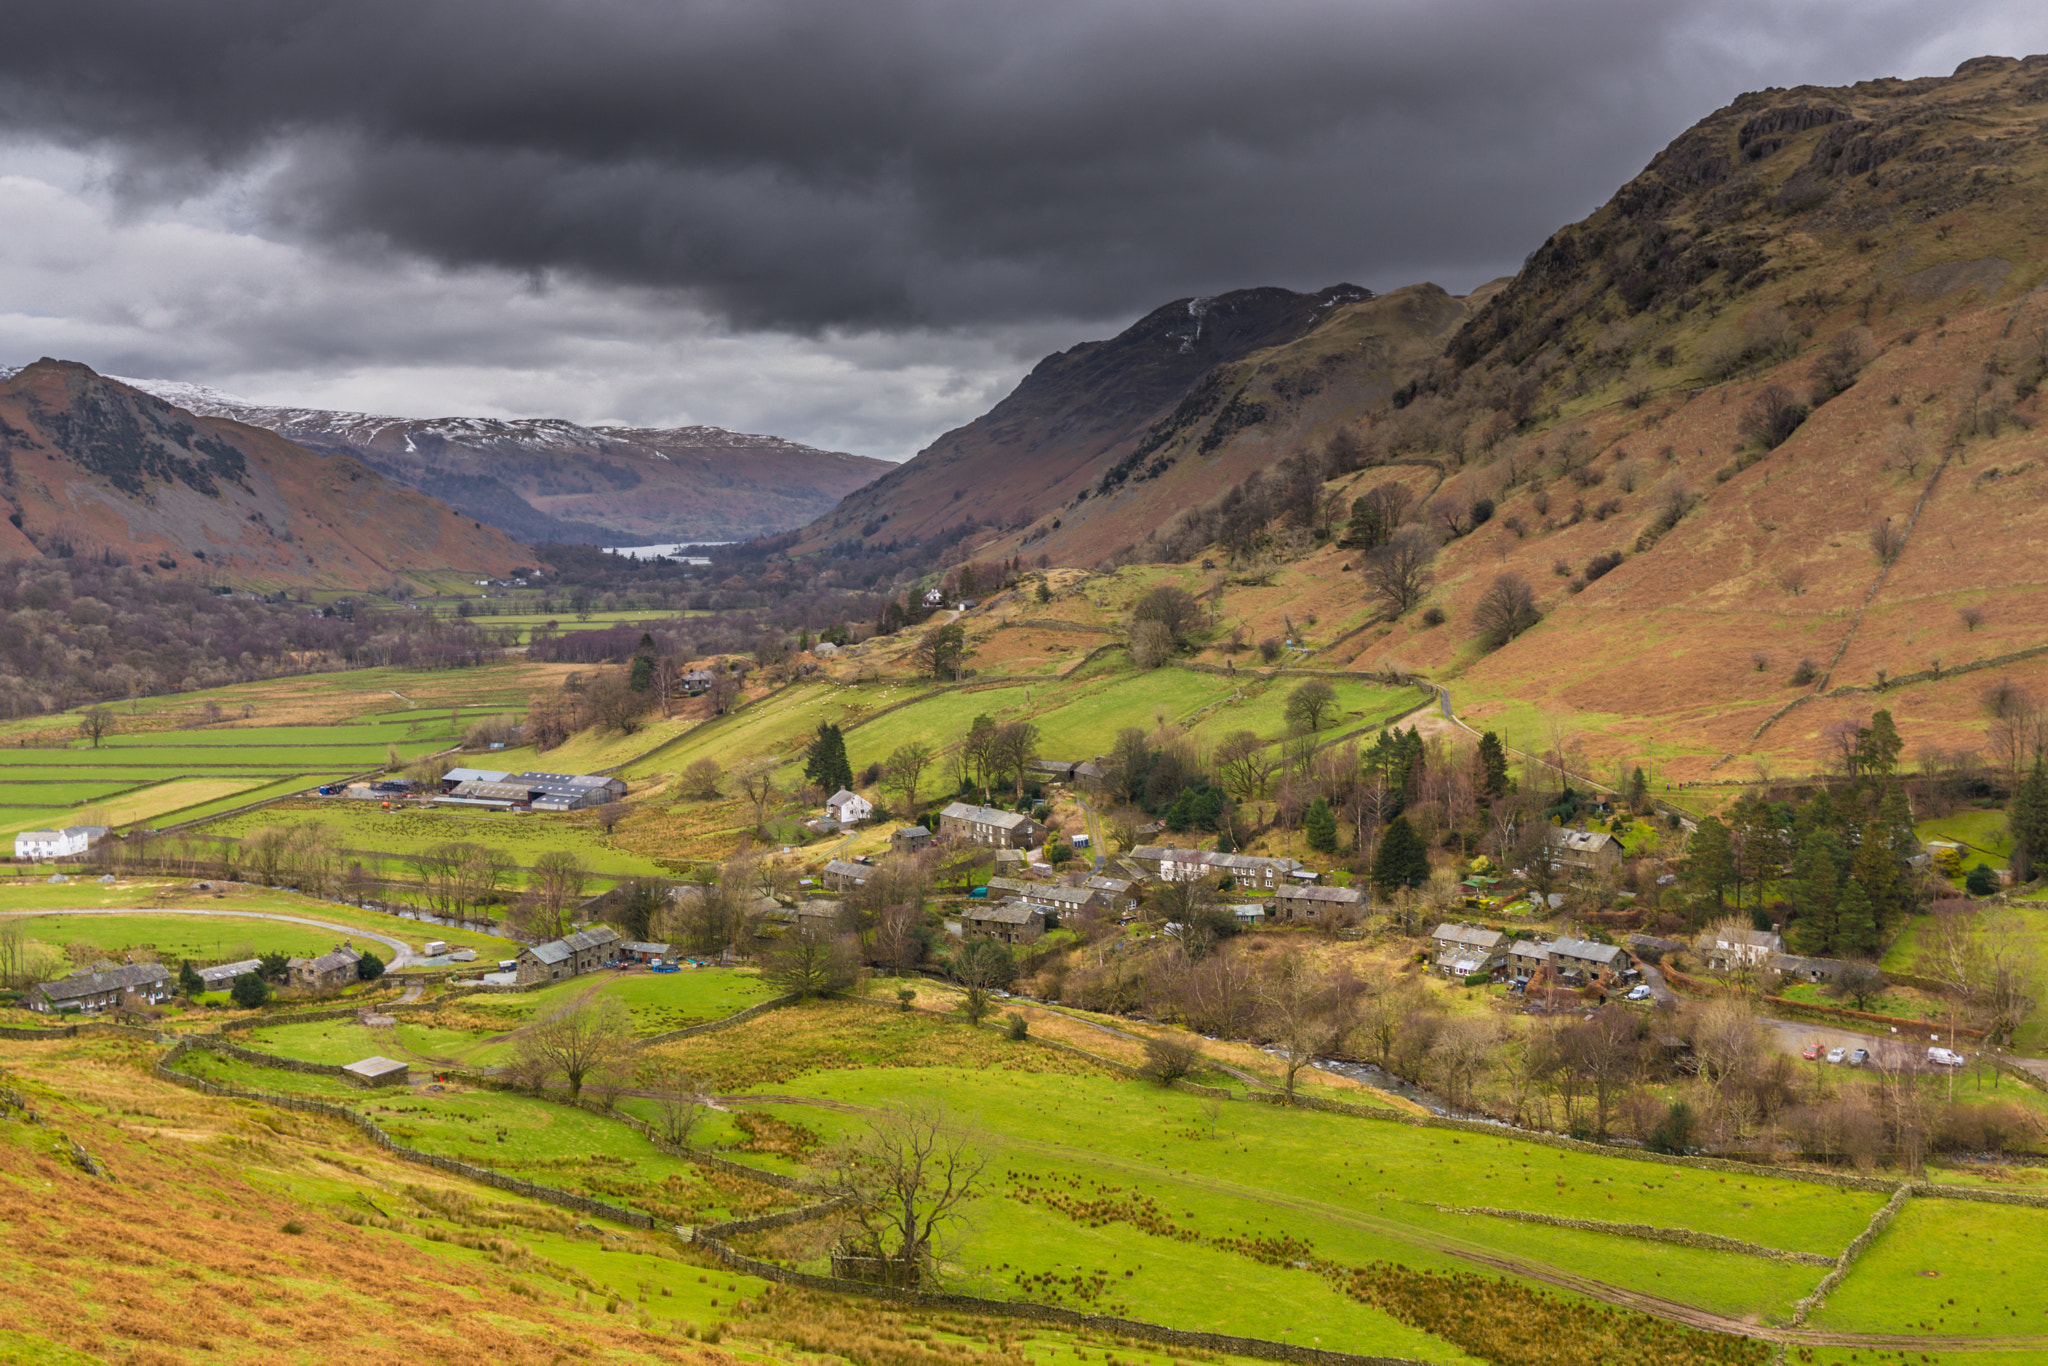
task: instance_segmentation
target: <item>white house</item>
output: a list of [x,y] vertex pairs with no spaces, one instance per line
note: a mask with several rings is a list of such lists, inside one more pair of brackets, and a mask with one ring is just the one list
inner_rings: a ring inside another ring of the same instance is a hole
[[856,824],[871,817],[873,813],[872,803],[847,789],[841,789],[826,800],[825,809],[827,817],[842,824]]
[[107,833],[107,827],[91,826],[74,826],[58,830],[38,830],[19,832],[15,838],[15,858],[19,860],[41,860],[71,857],[86,852],[92,844]]

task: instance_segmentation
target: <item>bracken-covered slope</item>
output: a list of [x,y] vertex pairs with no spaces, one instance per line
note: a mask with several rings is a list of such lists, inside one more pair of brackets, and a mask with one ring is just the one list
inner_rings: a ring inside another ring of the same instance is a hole
[[192,414],[72,362],[43,359],[0,381],[0,502],[7,504],[0,528],[0,558],[118,552],[156,570],[251,586],[381,587],[395,579],[450,570],[469,575],[501,575],[533,562],[531,552],[499,533],[414,490],[394,483],[349,455],[315,453],[264,430]]
[[221,417],[272,430],[304,446],[355,455],[387,477],[441,499],[462,512],[530,544],[553,541],[610,545],[739,539],[791,530],[830,510],[841,497],[894,467],[882,460],[819,449],[777,437],[699,426],[668,429],[591,428],[560,419],[406,418],[260,404],[201,386],[149,378],[123,381],[202,415]]
[[[1590,218],[1555,234],[1462,333],[1404,404],[1375,413],[1369,439],[1381,452],[1440,464],[1422,483],[1429,498],[1496,503],[1491,522],[1445,541],[1432,600],[1450,620],[1431,628],[1420,611],[1352,636],[1341,651],[1358,668],[1400,664],[1449,679],[1472,714],[1509,721],[1533,742],[1550,712],[1610,757],[1642,756],[1649,736],[1674,777],[1749,776],[1757,765],[1806,770],[1821,761],[1830,724],[1889,705],[1916,743],[1973,745],[1984,722],[1978,695],[2001,672],[2044,690],[2044,664],[2004,656],[2048,646],[2048,453],[2040,388],[2048,369],[2048,57],[1974,59],[1950,77],[1750,93],[1700,122]],[[1480,596],[1503,573],[1532,585],[1547,619],[1494,654],[1480,652],[1472,622]],[[1356,556],[1325,551],[1320,582],[1352,593],[1339,568]],[[1605,553],[1622,563],[1598,578],[1587,567]]]
[[843,541],[912,544],[968,522],[993,529],[982,553],[1009,553],[1021,547],[1063,563],[1094,564],[1135,543],[1166,517],[1308,441],[1326,438],[1331,413],[1352,410],[1386,394],[1429,358],[1467,317],[1467,305],[1430,285],[1379,298],[1357,286],[1337,285],[1311,295],[1264,287],[1164,305],[1110,340],[1086,343],[1046,358],[996,407],[967,426],[946,434],[908,463],[862,489],[804,533],[809,547]]

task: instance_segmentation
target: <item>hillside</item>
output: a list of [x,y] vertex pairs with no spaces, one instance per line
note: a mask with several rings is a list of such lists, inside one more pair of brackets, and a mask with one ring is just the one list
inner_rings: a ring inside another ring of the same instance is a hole
[[405,418],[259,404],[208,388],[161,379],[123,380],[196,413],[269,429],[315,450],[351,454],[389,478],[438,498],[460,511],[529,544],[553,541],[609,545],[740,539],[790,530],[830,510],[839,499],[892,467],[886,461],[814,448],[781,438],[700,426],[666,429],[592,428],[559,419]]
[[1384,397],[1467,319],[1467,305],[1430,285],[1380,298],[1354,285],[1336,285],[1312,295],[1265,287],[1166,304],[1116,336],[1047,357],[990,413],[941,437],[918,456],[856,493],[805,532],[805,544],[913,542],[968,522],[1019,534],[996,538],[1005,553],[1023,545],[1060,563],[1094,564],[1139,539],[1165,516],[1328,432],[1330,416]]
[[319,455],[265,430],[192,414],[73,362],[44,359],[0,381],[0,497],[8,506],[0,532],[0,558],[90,555],[110,550],[158,570],[248,586],[380,587],[397,577],[441,573],[502,575],[531,562],[531,553],[499,533],[383,476],[349,455]]
[[[1983,689],[1999,675],[2048,697],[2048,664],[2013,654],[2048,648],[2036,550],[2048,533],[2039,387],[2047,373],[2048,57],[1976,59],[1949,77],[1748,93],[1687,131],[1597,212],[1544,242],[1517,276],[1458,301],[1427,285],[1333,308],[1320,325],[1210,367],[1182,403],[1058,485],[1058,508],[1026,491],[1047,470],[1016,460],[985,503],[1037,516],[976,542],[979,559],[1018,554],[1088,567],[1112,558],[1215,559],[1233,572],[1213,603],[1222,626],[1243,625],[1249,639],[1305,635],[1321,666],[1418,672],[1452,687],[1460,711],[1537,746],[1571,734],[1590,764],[1645,761],[1673,782],[1811,771],[1825,763],[1828,727],[1885,705],[1931,750],[1984,748]],[[1342,431],[1357,469],[1322,486],[1324,503],[1397,481],[1437,547],[1432,592],[1396,621],[1363,588],[1361,551],[1273,528],[1257,545],[1214,544],[1215,521],[1187,516],[1294,451],[1323,449]],[[936,448],[860,498],[870,524],[929,526],[944,485]],[[1489,654],[1475,637],[1477,600],[1503,574],[1528,584],[1543,622]],[[1039,374],[966,434],[1003,432],[1004,450],[1066,449],[1067,410],[1032,424],[1019,399],[1044,388]],[[948,447],[967,478],[966,436]]]

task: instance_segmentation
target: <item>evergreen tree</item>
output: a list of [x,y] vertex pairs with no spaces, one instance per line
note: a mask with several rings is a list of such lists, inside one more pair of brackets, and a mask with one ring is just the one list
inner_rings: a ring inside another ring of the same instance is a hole
[[1647,776],[1642,766],[1636,766],[1631,774],[1626,787],[1625,799],[1631,810],[1638,814],[1647,813],[1651,808],[1651,801]]
[[801,629],[797,648],[799,653],[808,652],[812,645],[812,639],[807,626]]
[[1840,952],[1874,956],[1880,944],[1880,932],[1872,900],[1861,883],[1852,878],[1845,885],[1839,903],[1834,947]]
[[182,963],[178,978],[180,989],[188,998],[193,998],[203,993],[205,989],[204,981],[194,968],[190,960],[186,959]]
[[632,691],[643,693],[651,691],[656,654],[656,647],[650,633],[643,632],[631,660],[629,679],[629,686]]
[[1981,861],[1969,870],[1965,880],[1965,890],[1973,897],[1982,898],[1992,896],[1997,892],[1999,884],[1996,872],[1986,864]]
[[1430,867],[1426,849],[1420,837],[1405,816],[1397,816],[1386,826],[1371,867],[1370,878],[1376,890],[1384,897],[1403,887],[1420,887],[1429,880]]
[[842,733],[834,723],[821,722],[806,751],[805,773],[807,780],[829,793],[851,788],[853,779]]
[[1508,763],[1505,747],[1495,732],[1489,730],[1482,734],[1478,747],[1481,795],[1488,800],[1496,800],[1505,796],[1508,790]]
[[[1903,864],[1894,853],[1888,833],[1882,821],[1872,820],[1865,827],[1851,866],[1850,880],[1860,887],[1869,902],[1874,929],[1873,950],[1888,925],[1897,923],[1909,909],[1910,893]],[[1846,938],[1850,933],[1847,924],[1848,914],[1845,887],[1841,934]]]
[[1337,851],[1337,826],[1335,817],[1326,799],[1318,795],[1311,804],[1306,814],[1304,827],[1307,841],[1311,848],[1326,855]]
[[1715,912],[1725,910],[1726,891],[1737,875],[1729,831],[1717,817],[1708,816],[1702,820],[1692,838],[1681,868],[1681,876],[1695,896],[1702,899],[1711,896]]
[[1863,776],[1879,782],[1889,781],[1896,769],[1903,742],[1888,710],[1879,710],[1873,716],[1869,725],[1858,729],[1855,757],[1857,767]]
[[271,997],[271,989],[269,983],[257,973],[243,973],[234,980],[230,994],[235,1005],[245,1009],[256,1009],[267,1003]]
[[2014,843],[2011,863],[2016,882],[2030,881],[2044,864],[2048,864],[2048,761],[2038,753],[2031,768],[2019,785],[2008,811],[2009,831]]
[[1824,829],[1813,832],[1801,843],[1792,865],[1790,877],[1796,919],[1793,926],[1794,940],[1801,953],[1818,956],[1832,952],[1837,929],[1837,912],[1850,855],[1835,832]]

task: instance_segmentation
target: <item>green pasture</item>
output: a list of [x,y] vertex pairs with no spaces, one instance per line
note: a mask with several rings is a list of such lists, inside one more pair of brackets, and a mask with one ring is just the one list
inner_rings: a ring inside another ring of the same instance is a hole
[[[1784,1317],[1824,1272],[1816,1266],[1440,1210],[1437,1205],[1475,1205],[1714,1232],[1783,1248],[1834,1255],[1861,1229],[1881,1197],[1765,1177],[1730,1177],[1398,1124],[1229,1103],[1211,1124],[1201,1099],[1113,1079],[928,1068],[919,1073],[920,1091],[942,1095],[954,1114],[988,1135],[1007,1173],[1006,1191],[983,1202],[957,1257],[966,1285],[982,1293],[1037,1298],[1016,1276],[1108,1268],[1117,1280],[1107,1312],[1269,1338],[1290,1324],[1325,1324],[1322,1347],[1351,1351],[1393,1350],[1351,1320],[1355,1306],[1315,1276],[1230,1251],[1234,1239],[1295,1239],[1300,1258],[1358,1267],[1380,1259],[1425,1269],[1476,1269],[1466,1257],[1505,1258],[1525,1277],[1570,1274],[1728,1314]],[[774,1086],[855,1111],[771,1103],[769,1112],[832,1138],[857,1127],[862,1113],[903,1094],[903,1083],[884,1072],[851,1068],[782,1081]],[[1033,1188],[1127,1207],[1142,1199],[1164,1213],[1165,1227],[1145,1227],[1100,1206],[1074,1220],[1029,1197]],[[1236,1286],[1236,1295],[1188,1295],[1189,1285]]]
[[[2048,901],[2018,898],[1980,913],[1979,925],[1987,915],[2010,927],[2024,961],[2039,962],[2048,957]],[[1934,924],[1932,915],[1920,915],[1907,922],[1884,955],[1880,965],[1887,971],[1929,972],[1934,965],[1922,962],[1931,949]],[[2048,992],[2037,1000],[2034,1011],[2014,1036],[2013,1050],[2024,1055],[2038,1056],[2048,1051]]]
[[[10,921],[29,938],[56,945],[86,943],[113,953],[131,949],[153,951],[160,960],[173,965],[188,958],[202,964],[280,952],[295,956],[316,956],[336,947],[336,933],[311,926],[255,918],[140,914],[131,915],[61,915],[21,916]],[[389,956],[388,948],[372,943],[369,948]]]
[[2035,1263],[2048,1245],[2048,1210],[1934,1198],[1914,1198],[1864,1254],[1812,1321],[1815,1328],[1854,1332],[1881,1332],[1938,1336],[2048,1336],[2048,1280]]
[[[845,729],[849,760],[856,770],[884,758],[911,739],[925,742],[936,752],[958,745],[978,716],[987,715],[1000,724],[1022,719],[1041,720],[1027,707],[1031,704],[1042,705],[1071,686],[1049,683],[1041,685],[1011,685],[947,690],[935,693],[871,720],[859,722]],[[936,771],[928,771],[925,781],[937,787],[941,781]],[[896,699],[876,699],[876,711]],[[1051,754],[1050,742],[1041,738],[1041,747]]]
[[629,779],[649,777],[659,773],[680,773],[697,759],[709,757],[729,768],[745,760],[760,757],[788,757],[819,724],[827,721],[844,724],[852,708],[873,712],[902,699],[919,695],[931,686],[927,681],[907,681],[871,686],[857,686],[821,681],[795,685],[723,716],[706,721],[669,742],[654,748],[626,767],[623,775]]
[[1981,861],[1997,869],[2009,866],[2013,845],[2005,811],[1999,810],[1971,810],[1940,818],[1916,823],[1914,832],[1922,841],[1939,840],[1961,844],[1962,866],[1967,870]]
[[345,847],[364,852],[401,858],[446,842],[473,842],[503,849],[518,867],[527,868],[542,852],[565,849],[578,855],[592,872],[618,877],[661,876],[663,871],[651,858],[611,847],[602,833],[590,827],[585,816],[568,813],[516,814],[467,810],[405,807],[388,811],[372,801],[313,799],[286,801],[207,824],[204,834],[240,838],[259,828],[318,822],[334,827]]
[[[24,913],[14,923],[40,928],[23,932],[52,943],[90,942],[112,950],[151,943],[202,946],[218,942],[266,941],[270,930],[307,932],[320,941],[319,953],[333,947],[337,931],[259,918],[269,914],[294,916],[338,927],[341,934],[364,929],[396,939],[419,951],[427,941],[436,939],[477,949],[480,958],[491,961],[516,955],[522,945],[496,936],[439,926],[335,902],[279,891],[240,889],[209,907],[211,893],[147,883],[101,884],[91,880],[74,880],[66,884],[0,882],[0,913]],[[38,914],[85,908],[132,908],[133,915],[82,915]],[[209,915],[177,915],[151,910],[150,903],[203,907]]]
[[[1197,727],[1210,741],[1236,730],[1250,730],[1267,741],[1284,737],[1290,729],[1285,713],[1289,697],[1308,679],[1281,677],[1252,688],[1237,690],[1201,716]],[[1337,696],[1324,717],[1320,732],[1325,740],[1360,730],[1375,731],[1432,701],[1415,688],[1392,688],[1361,681],[1326,679]]]
[[[677,1222],[699,1223],[785,1206],[799,1198],[771,1187],[718,1177],[687,1161],[668,1156],[638,1132],[607,1117],[561,1103],[499,1091],[369,1092],[337,1078],[308,1075],[244,1063],[196,1050],[181,1059],[180,1068],[204,1079],[270,1093],[310,1096],[344,1104],[374,1120],[396,1140],[425,1151],[484,1166],[515,1177],[637,1207]],[[703,1143],[726,1145],[745,1139],[724,1114],[710,1113],[699,1129]]]

